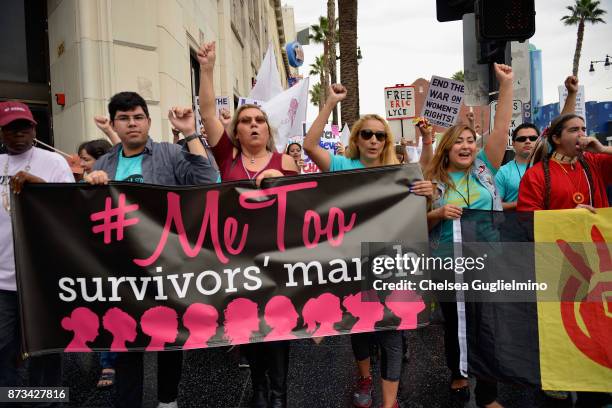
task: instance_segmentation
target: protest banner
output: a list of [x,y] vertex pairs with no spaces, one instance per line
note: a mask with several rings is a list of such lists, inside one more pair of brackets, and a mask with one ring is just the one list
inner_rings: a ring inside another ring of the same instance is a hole
[[[362,242],[401,241],[415,244],[427,242],[426,199],[409,192],[409,184],[422,177],[417,164],[264,180],[261,189],[249,180],[202,186],[170,187],[125,183],[96,186],[77,184],[27,184],[21,194],[12,196],[17,279],[22,318],[23,352],[33,355],[47,352],[70,351],[76,352],[185,349],[373,331],[417,328],[428,322],[428,300],[420,292],[404,290],[377,291],[362,300],[363,278],[369,272],[362,254]],[[396,301],[406,294],[411,300]],[[411,252],[422,253],[417,246]]]
[[432,76],[427,97],[424,104],[422,116],[429,120],[432,125],[436,125],[445,128],[450,128],[456,123],[460,110],[464,95],[464,86],[463,82],[453,80],[436,76]]
[[262,106],[264,103],[264,101],[250,98],[246,97],[239,97],[238,106],[241,106],[247,104],[251,104],[259,106]]
[[[194,96],[193,101],[193,108],[195,115],[197,132],[201,134],[201,129],[203,128],[203,124],[200,107],[199,100],[199,96]],[[219,96],[215,98],[216,106],[217,117],[220,117],[220,113],[223,108],[230,110],[229,97],[225,96]]]
[[396,143],[399,143],[402,137],[410,141],[416,141],[416,135],[415,128],[411,120],[416,116],[415,111],[415,91],[414,86],[406,86],[402,84],[398,84],[392,87],[385,87],[384,90],[386,118],[393,133]]
[[[325,127],[320,139],[319,144],[321,147],[332,154],[338,154],[337,147],[338,149],[338,142],[342,142],[339,126],[327,123]],[[304,153],[304,167],[302,170],[303,173],[317,173],[321,171],[309,156]],[[312,124],[310,123],[302,122],[303,135],[304,139],[308,130]],[[349,144],[344,144],[345,148]]]

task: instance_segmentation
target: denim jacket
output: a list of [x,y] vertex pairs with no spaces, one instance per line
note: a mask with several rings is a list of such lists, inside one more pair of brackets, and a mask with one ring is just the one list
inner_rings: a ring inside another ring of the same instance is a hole
[[[186,185],[199,185],[216,183],[218,177],[218,173],[208,160],[203,156],[190,154],[186,146],[181,147],[177,145],[164,142],[162,143],[155,142],[149,137],[143,152],[142,167],[142,175],[145,183],[169,186]],[[106,172],[110,180],[115,179],[121,148],[121,143],[112,148],[109,152],[98,159],[94,166],[94,170],[101,170]]]

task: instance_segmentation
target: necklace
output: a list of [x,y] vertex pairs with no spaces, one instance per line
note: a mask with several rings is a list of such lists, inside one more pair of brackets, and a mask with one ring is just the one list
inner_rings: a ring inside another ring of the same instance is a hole
[[[2,205],[6,212],[10,213],[11,209],[10,204],[10,198],[9,175],[8,176],[9,168],[10,156],[11,155],[7,154],[7,159],[4,167],[4,171],[2,183],[2,190],[0,194],[2,201]],[[29,172],[31,168],[31,163],[33,155],[34,149],[32,146],[28,161],[23,169],[25,172]],[[14,172],[17,173],[18,171]]]
[[467,194],[467,198],[456,188],[454,188],[455,192],[460,195],[463,200],[468,208],[470,207],[470,190],[469,186],[470,178],[470,173],[468,172],[466,176],[467,177],[466,186]]
[[[241,162],[243,169],[249,180],[252,180],[256,178],[268,165],[271,159],[271,154],[267,152],[266,151],[266,155],[269,156],[268,160],[265,165],[252,176],[251,177],[251,172],[246,168],[244,164],[244,160],[241,160]],[[255,163],[255,158],[251,157],[250,161],[251,165]],[[241,154],[244,158],[248,158],[242,152]]]
[[[255,164],[255,159],[256,159],[268,156],[268,152],[266,152],[265,156],[262,156],[256,157],[252,155],[251,156],[249,160],[250,160],[250,164]],[[240,154],[246,158],[248,157],[242,152]]]
[[[578,185],[576,186],[573,179],[569,174],[563,165],[556,160],[553,160],[562,170],[567,177],[574,188],[575,192],[572,195],[572,199],[575,204],[582,204],[585,200],[584,194],[580,190],[582,182],[582,177],[578,177]],[[583,168],[581,173],[584,173],[590,193],[591,187],[585,172]],[[589,201],[591,201],[590,198],[589,196]],[[592,205],[592,203],[589,204]]]
[[571,165],[572,169],[573,169],[575,164],[577,160],[577,156],[574,157],[566,156],[557,152],[553,152],[552,157],[555,160],[560,163],[566,163]]
[[515,167],[519,176],[519,180],[521,180],[523,175],[521,173],[517,163],[516,160],[513,160],[515,165]]

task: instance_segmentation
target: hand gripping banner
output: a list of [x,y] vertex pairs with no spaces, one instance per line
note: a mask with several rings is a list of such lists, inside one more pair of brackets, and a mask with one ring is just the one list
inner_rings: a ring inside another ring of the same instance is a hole
[[119,183],[101,187],[78,184],[29,184],[21,194],[12,197],[17,278],[25,353],[63,352],[191,349],[255,342],[325,336],[359,332],[415,328],[429,322],[427,302],[422,293],[404,291],[376,292],[363,285],[361,242],[427,242],[425,199],[410,192],[408,186],[422,175],[416,164],[266,180],[259,190],[249,180],[198,187],[172,187]]

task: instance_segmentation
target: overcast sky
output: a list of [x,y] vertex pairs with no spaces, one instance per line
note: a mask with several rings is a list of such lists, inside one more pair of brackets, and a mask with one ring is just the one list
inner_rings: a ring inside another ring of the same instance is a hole
[[[384,113],[383,87],[401,83],[409,84],[419,77],[430,79],[431,75],[449,77],[455,72],[463,69],[462,22],[439,23],[436,19],[436,2],[432,0],[419,1],[415,0],[360,0],[358,12],[358,44],[362,49],[363,59],[359,66],[360,96],[361,113]],[[564,26],[560,19],[566,12],[565,6],[573,4],[573,0],[536,0],[536,33],[529,41],[542,51],[544,103],[558,102],[557,86],[562,84],[566,76],[571,74],[577,27]],[[601,0],[601,8],[608,12],[603,18],[608,24],[587,25],[585,32],[578,78],[585,87],[586,100],[612,101],[612,69],[606,71],[602,64],[595,64],[595,74],[588,74],[590,60],[603,60],[607,54],[612,56],[612,0]],[[326,0],[283,0],[284,4],[294,6],[295,22],[298,28],[317,23],[319,15],[326,15]],[[304,45],[305,61],[299,72],[306,76],[315,57],[322,54],[322,46]],[[313,120],[318,110],[311,105],[308,114],[308,120]],[[311,78],[311,86],[319,79]]]

